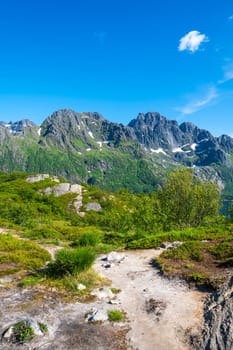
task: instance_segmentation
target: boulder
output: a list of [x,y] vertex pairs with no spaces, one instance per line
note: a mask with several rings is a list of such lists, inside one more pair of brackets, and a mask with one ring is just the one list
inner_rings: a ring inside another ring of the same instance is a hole
[[91,210],[93,211],[100,212],[102,209],[101,205],[99,203],[95,202],[89,202],[91,203],[87,203],[85,207],[87,211],[91,211]]
[[35,320],[31,318],[27,318],[17,321],[16,323],[12,324],[5,329],[2,334],[2,339],[3,339],[9,342],[15,342],[16,340],[16,335],[14,329],[14,327],[18,325],[20,323],[18,322],[22,322],[27,326],[28,326],[32,329],[33,333],[33,336],[40,336],[44,335],[44,334],[40,327],[39,323]]
[[164,242],[161,244],[161,248],[166,249],[173,249],[178,247],[183,244],[181,243],[183,242],[176,241],[174,242]]
[[70,183],[62,183],[58,185],[53,187],[52,189],[51,187],[52,193],[53,191],[54,196],[59,196],[69,193],[70,191],[71,186]]
[[121,253],[119,253],[112,251],[114,252],[109,253],[109,254],[101,260],[106,261],[110,263],[118,263],[122,262],[125,258],[125,254]]
[[72,184],[70,187],[70,192],[72,193],[76,193],[81,195],[82,191],[82,186],[78,184]]
[[50,177],[50,175],[48,174],[36,174],[38,175],[33,175],[28,177],[27,179],[26,177],[26,182],[32,183],[39,182],[46,179]]
[[94,307],[88,315],[87,314],[86,321],[91,322],[103,322],[108,320],[108,316],[106,312],[99,310],[95,308]]
[[191,338],[192,348],[196,350],[209,350],[213,349],[224,350],[233,350],[233,277],[231,277],[218,291],[214,292],[211,296],[207,298],[204,308],[204,323],[202,333],[198,336]]
[[14,332],[13,330],[13,326],[11,326],[5,330],[2,335],[2,338],[6,340],[10,340],[13,336]]
[[46,194],[49,195],[53,193],[55,197],[56,196],[61,196],[70,193],[76,193],[79,195],[81,195],[82,191],[82,186],[77,184],[70,185],[72,184],[69,183],[59,183],[61,184],[52,187],[48,187],[42,191]]
[[101,288],[97,289],[96,289],[91,292],[91,295],[95,296],[99,299],[108,299],[110,300],[114,298],[115,297],[110,288],[106,287]]
[[38,326],[38,322],[33,319],[29,318],[28,318],[24,320],[25,324],[31,327],[32,328],[35,335],[39,336],[43,335],[43,332],[41,330],[39,324]]

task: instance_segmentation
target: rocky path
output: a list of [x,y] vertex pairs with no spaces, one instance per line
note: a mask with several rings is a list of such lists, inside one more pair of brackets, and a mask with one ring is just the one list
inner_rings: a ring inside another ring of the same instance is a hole
[[152,258],[160,254],[160,250],[141,250],[139,251],[130,251],[126,253],[126,257],[123,262],[115,264],[110,268],[104,268],[102,259],[97,260],[95,268],[100,274],[112,280],[113,287],[120,288],[122,292],[118,294],[119,303],[118,308],[125,310],[127,313],[131,329],[127,334],[128,342],[134,348],[141,350],[184,350],[189,349],[187,333],[196,333],[202,321],[203,300],[204,296],[202,293],[188,289],[184,284],[174,281],[168,281],[160,276],[158,270],[153,267],[150,262]]
[[[94,301],[87,303],[76,302],[65,304],[54,290],[33,289],[29,288],[19,289],[10,288],[3,283],[0,287],[0,329],[2,333],[9,325],[21,319],[30,318],[48,325],[49,331],[44,337],[35,338],[30,344],[14,345],[6,342],[0,343],[0,350],[27,350],[31,349],[38,350],[119,350],[123,349],[154,350],[189,350],[187,334],[197,332],[202,321],[203,294],[189,289],[182,283],[167,280],[161,277],[157,269],[151,265],[151,259],[160,254],[160,250],[127,251],[119,255],[125,257],[122,262],[111,264],[109,268],[104,267],[103,256],[98,258],[94,266],[97,272],[112,281],[112,286],[121,290],[110,305],[109,301],[112,297],[109,288],[104,288],[105,292],[101,290],[96,293],[97,297]],[[125,323],[110,323],[107,319],[107,311],[114,308],[127,312],[127,319]],[[102,323],[87,322],[87,315],[94,309]],[[125,347],[125,333],[127,343]]]

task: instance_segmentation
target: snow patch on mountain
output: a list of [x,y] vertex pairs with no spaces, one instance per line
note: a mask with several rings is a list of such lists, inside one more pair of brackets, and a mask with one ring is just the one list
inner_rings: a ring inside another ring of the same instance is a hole
[[150,151],[153,153],[157,153],[157,154],[161,153],[165,155],[166,155],[166,153],[162,148],[158,148],[157,150],[151,148]]

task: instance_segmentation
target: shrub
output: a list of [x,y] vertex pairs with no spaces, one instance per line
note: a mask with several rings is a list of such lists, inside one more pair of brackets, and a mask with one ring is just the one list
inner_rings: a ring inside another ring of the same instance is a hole
[[113,309],[108,311],[108,317],[110,321],[117,322],[121,322],[125,320],[125,313],[123,311],[115,309]]
[[31,326],[29,325],[24,321],[20,321],[13,326],[13,331],[16,343],[17,342],[22,343],[27,342],[33,339],[34,335],[34,332]]
[[95,251],[86,247],[81,248],[73,250],[69,249],[63,249],[57,252],[55,261],[49,264],[48,268],[48,272],[51,277],[62,277],[69,274],[74,276],[81,272],[86,270],[91,267],[95,259],[96,255]]
[[42,332],[43,333],[47,333],[48,332],[48,328],[47,324],[41,323],[43,322],[38,322],[39,327]]
[[210,253],[212,254],[218,259],[223,260],[221,259],[231,258],[233,255],[233,247],[230,243],[225,241],[220,243],[214,247],[210,248]]
[[203,282],[204,280],[204,276],[200,273],[192,273],[194,274],[190,275],[190,280],[198,284],[199,283]]
[[121,289],[113,287],[109,289],[113,292],[111,293],[117,294],[121,292]]
[[0,256],[0,263],[14,263],[18,265],[23,268],[30,269],[35,269],[44,266],[47,261],[51,260],[50,254],[44,249],[39,246],[33,242],[13,237],[10,235],[6,234],[4,235],[0,235],[0,248],[1,252],[3,252]]
[[147,235],[147,236],[137,239],[131,241],[129,240],[126,244],[126,248],[129,249],[146,249],[155,248],[161,245],[162,241],[161,238],[155,235]]
[[101,240],[100,236],[93,232],[86,232],[77,240],[76,240],[75,244],[79,246],[96,246]]
[[186,242],[177,248],[170,250],[164,251],[161,256],[165,258],[179,260],[192,260],[197,261],[199,262],[203,260],[203,255],[201,251],[202,244],[199,242],[193,241],[189,241],[191,242]]
[[19,283],[19,287],[23,287],[32,286],[37,285],[35,284],[43,282],[44,279],[40,276],[32,276],[27,278],[26,278],[20,281]]
[[54,229],[52,228],[46,227],[42,227],[40,228],[35,228],[31,230],[26,231],[23,235],[24,237],[32,239],[44,239],[49,238],[60,239],[62,238],[62,234]]

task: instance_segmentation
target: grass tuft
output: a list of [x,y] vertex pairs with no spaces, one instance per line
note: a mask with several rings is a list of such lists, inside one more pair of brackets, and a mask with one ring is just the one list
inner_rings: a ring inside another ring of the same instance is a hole
[[112,309],[108,311],[108,319],[113,322],[121,322],[125,321],[125,312],[124,312],[120,310],[114,309]]

